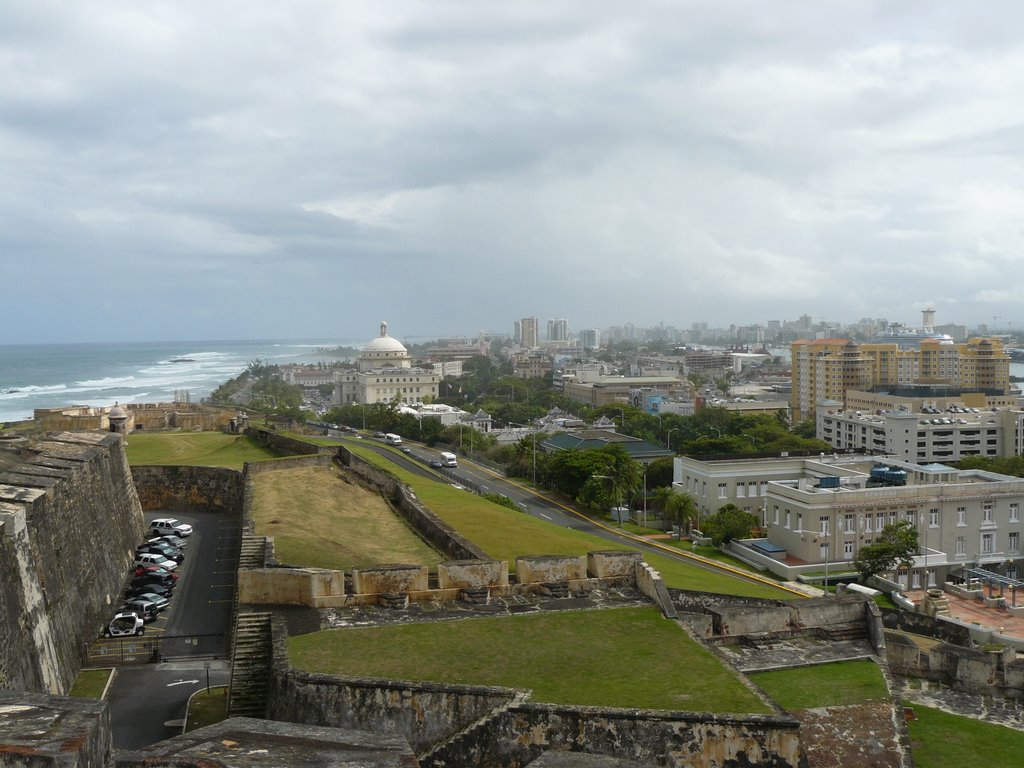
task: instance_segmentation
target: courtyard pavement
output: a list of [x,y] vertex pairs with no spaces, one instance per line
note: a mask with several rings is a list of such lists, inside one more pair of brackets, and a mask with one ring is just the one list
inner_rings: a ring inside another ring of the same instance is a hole
[[[1024,616],[1011,616],[1006,609],[989,607],[976,600],[962,597],[946,592],[945,596],[948,601],[951,616],[967,624],[976,623],[983,627],[993,629],[1006,636],[1024,639]],[[924,590],[914,590],[903,594],[918,605],[925,596]],[[994,589],[991,596],[999,596],[999,589]],[[1019,594],[1017,604],[1024,604]]]

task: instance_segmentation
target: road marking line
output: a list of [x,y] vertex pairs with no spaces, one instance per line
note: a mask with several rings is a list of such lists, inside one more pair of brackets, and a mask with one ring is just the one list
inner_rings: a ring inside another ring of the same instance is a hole
[[542,517],[550,521],[553,519],[547,515],[543,513],[537,513]]
[[210,600],[209,599],[208,604],[214,604],[229,603],[229,604],[233,602],[233,600]]

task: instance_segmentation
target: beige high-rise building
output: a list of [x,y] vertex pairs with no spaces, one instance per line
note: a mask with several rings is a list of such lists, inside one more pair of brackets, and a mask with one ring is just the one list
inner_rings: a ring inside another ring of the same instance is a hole
[[523,348],[528,349],[539,348],[539,323],[537,317],[527,317],[520,320],[520,343]]
[[870,390],[877,387],[906,388],[922,385],[948,386],[952,389],[1003,396],[1009,392],[1009,358],[998,339],[974,338],[958,345],[947,338],[923,338],[916,340],[914,347],[903,347],[897,342],[873,342],[858,344],[848,339],[797,340],[791,347],[792,417],[795,422],[814,417],[816,405],[820,400],[834,400],[845,404],[847,390]]

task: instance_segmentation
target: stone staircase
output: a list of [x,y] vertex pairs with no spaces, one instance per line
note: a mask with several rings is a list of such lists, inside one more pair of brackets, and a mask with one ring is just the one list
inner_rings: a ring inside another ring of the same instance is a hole
[[866,622],[853,622],[850,623],[830,625],[825,627],[819,628],[820,635],[826,639],[837,642],[842,641],[863,640],[868,639],[869,635],[868,628]]
[[[419,765],[423,768],[442,768],[451,764],[446,755],[455,754],[465,757],[465,750],[476,741],[487,744],[486,732],[493,720],[507,712],[510,708],[521,705],[527,701],[531,695],[529,691],[518,691],[512,698],[498,706],[447,739],[436,744],[423,754],[419,756]],[[467,742],[467,746],[462,746],[462,742]]]
[[267,542],[267,538],[262,536],[248,535],[243,535],[241,545],[239,564],[239,569],[252,569],[265,567],[266,562]]
[[229,716],[265,717],[267,702],[267,690],[272,650],[270,613],[243,613],[238,616],[235,629],[229,702]]

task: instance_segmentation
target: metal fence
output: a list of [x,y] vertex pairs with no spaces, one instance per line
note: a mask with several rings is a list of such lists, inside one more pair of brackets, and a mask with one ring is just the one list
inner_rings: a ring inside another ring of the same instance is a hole
[[227,640],[225,634],[211,634],[207,635],[153,635],[133,636],[98,640],[90,646],[87,656],[87,665],[92,666],[112,666],[201,659],[220,659],[227,658]]

